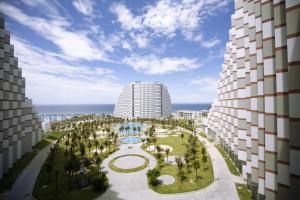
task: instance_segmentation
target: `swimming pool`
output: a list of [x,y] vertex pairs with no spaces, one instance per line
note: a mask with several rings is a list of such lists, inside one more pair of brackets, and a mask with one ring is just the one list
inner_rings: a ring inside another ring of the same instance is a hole
[[124,144],[133,144],[140,143],[141,142],[141,138],[135,137],[124,137],[126,138],[121,138],[121,142]]
[[[139,122],[128,122],[126,123],[122,123],[114,124],[112,127],[118,132],[124,135],[129,135],[138,134],[138,133],[143,131],[150,127],[148,124]],[[125,128],[127,127],[128,129]]]

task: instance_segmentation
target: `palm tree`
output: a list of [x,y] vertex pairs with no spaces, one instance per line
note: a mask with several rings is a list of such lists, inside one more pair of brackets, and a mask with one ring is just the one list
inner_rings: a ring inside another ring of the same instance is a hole
[[189,153],[185,153],[184,155],[184,159],[187,166],[188,168],[189,164],[188,166],[190,159]]
[[51,181],[51,173],[53,169],[53,163],[49,161],[46,165],[46,170],[48,173],[48,182],[50,185]]
[[134,135],[137,129],[134,125],[133,129]]
[[137,130],[140,136],[141,129],[140,125],[139,127],[138,125]]
[[206,169],[207,156],[205,155],[202,156],[202,160],[204,163],[204,169]]
[[182,140],[182,145],[183,143],[184,134],[183,131],[180,135],[180,136]]
[[66,151],[68,151],[68,148],[70,144],[69,140],[67,140],[65,141]]
[[193,165],[194,168],[196,173],[196,180],[198,176],[197,174],[197,171],[200,167],[200,162],[199,161],[195,161]]
[[102,143],[99,148],[100,148],[100,152],[102,155],[102,153],[104,149],[104,147]]
[[176,163],[179,171],[178,175],[179,173],[180,175],[183,165],[182,159],[180,157],[176,157],[175,160]]
[[89,153],[90,155],[90,150],[92,147],[92,145],[90,141],[89,140],[87,147],[88,145]]
[[96,150],[97,153],[99,142],[98,140],[93,141],[95,142]]
[[80,143],[80,152],[83,157],[85,154],[85,147],[84,143]]
[[170,150],[171,149],[167,148],[163,151],[165,151],[167,157],[167,161],[168,163],[168,158]]
[[98,169],[98,173],[100,169],[100,167],[101,160],[100,156],[97,156],[96,158],[96,162]]

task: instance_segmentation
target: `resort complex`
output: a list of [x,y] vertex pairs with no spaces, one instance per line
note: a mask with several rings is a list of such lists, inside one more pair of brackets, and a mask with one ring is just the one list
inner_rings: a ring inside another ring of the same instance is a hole
[[118,117],[133,118],[156,118],[156,119],[169,117],[171,114],[171,101],[169,93],[167,88],[162,84],[154,82],[134,82],[126,86],[125,86],[120,95],[115,106],[114,115]]
[[0,17],[0,180],[4,176],[25,153],[32,151],[32,147],[36,145],[42,138],[42,134],[41,123],[30,99],[25,98],[25,79],[22,75],[22,70],[18,66],[18,61],[16,57],[14,57],[14,46],[10,44],[10,34],[5,29],[4,19]]
[[300,14],[299,1],[244,1],[238,0],[235,4],[235,12],[232,16],[232,27],[229,32],[230,40],[227,44],[222,67],[221,78],[218,84],[218,98],[213,104],[208,116],[208,134],[221,144],[242,172],[243,176],[252,191],[253,198],[262,199],[293,199],[299,194],[300,184],[300,139],[299,135],[300,119],[300,71],[299,67],[300,57],[300,31],[299,18]]
[[[35,1],[14,0],[0,2],[0,49],[0,199],[9,200],[142,200],[299,200],[300,188],[300,0],[219,0],[205,1],[199,0],[115,1],[76,0],[70,1]],[[229,28],[229,38],[221,40],[222,30]],[[6,26],[15,31],[11,35],[5,28],[4,16],[7,21]],[[209,20],[216,19],[210,30]],[[34,98],[35,108],[27,97]],[[226,41],[225,53],[218,45],[224,47]],[[25,95],[25,75],[27,82]]]

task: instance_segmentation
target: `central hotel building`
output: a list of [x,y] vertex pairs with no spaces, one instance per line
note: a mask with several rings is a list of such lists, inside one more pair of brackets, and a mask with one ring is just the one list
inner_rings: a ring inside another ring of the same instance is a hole
[[213,104],[208,116],[208,135],[220,143],[241,171],[243,176],[252,192],[254,199],[299,199],[300,189],[300,0],[243,0],[236,0],[235,5],[235,12],[232,16],[232,26],[229,32],[229,40],[227,44],[220,79],[218,83],[218,98]]

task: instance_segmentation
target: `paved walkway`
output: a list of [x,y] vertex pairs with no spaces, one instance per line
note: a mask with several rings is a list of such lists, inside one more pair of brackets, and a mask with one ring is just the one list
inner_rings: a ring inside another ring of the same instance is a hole
[[33,199],[32,194],[36,180],[40,171],[40,170],[48,156],[49,151],[50,153],[50,147],[53,145],[51,144],[42,149],[38,153],[24,170],[18,177],[15,182],[10,192],[6,193],[3,198],[5,199],[14,200],[26,200]]
[[[205,141],[208,153],[209,153],[213,164],[215,181],[212,184],[205,188],[197,191],[177,194],[160,194],[153,191],[148,187],[146,174],[148,169],[156,167],[156,162],[154,157],[141,149],[140,148],[140,144],[130,145],[121,145],[119,150],[103,161],[102,166],[104,171],[107,171],[110,185],[109,189],[101,196],[96,199],[102,200],[141,200],[139,199],[148,200],[184,200],[188,199],[193,200],[238,200],[239,198],[235,186],[235,182],[243,182],[241,177],[232,176],[223,158],[215,147],[200,135],[198,140]],[[132,153],[146,156],[150,162],[148,167],[141,171],[133,173],[118,173],[109,169],[108,164],[111,159],[117,156],[128,154],[132,154]],[[128,148],[130,146],[133,148]]]

